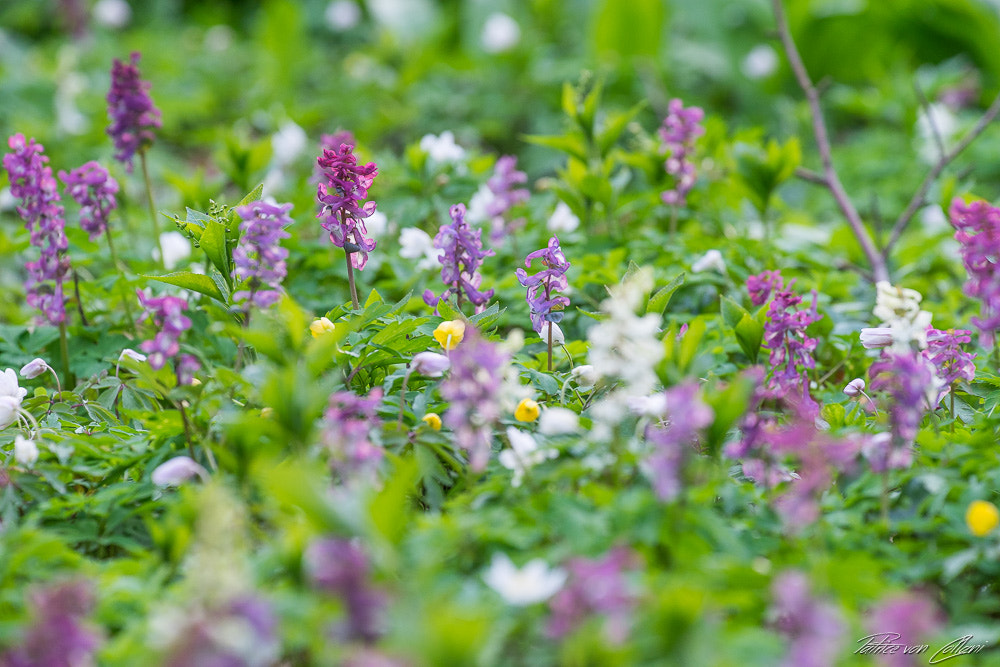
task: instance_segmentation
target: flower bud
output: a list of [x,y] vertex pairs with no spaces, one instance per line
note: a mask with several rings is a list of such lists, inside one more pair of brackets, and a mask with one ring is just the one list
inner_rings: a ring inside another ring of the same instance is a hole
[[860,378],[856,378],[849,383],[843,390],[843,393],[852,398],[855,398],[863,393],[865,386],[864,380]]
[[422,417],[422,421],[428,425],[432,429],[436,431],[440,430],[442,426],[442,422],[441,418],[438,414],[434,413],[428,413]]
[[309,328],[313,337],[318,337],[326,333],[330,333],[335,331],[335,326],[328,318],[324,316],[313,321]]
[[565,336],[558,324],[553,321],[543,323],[539,335],[543,342],[548,342],[549,333],[549,329],[552,328],[552,345],[561,345],[565,343]]
[[126,348],[121,351],[119,358],[119,362],[123,359],[128,358],[140,363],[145,362],[147,358],[147,356],[129,348]]
[[514,415],[518,421],[527,422],[535,421],[539,417],[540,411],[539,404],[530,398],[526,398],[521,400],[516,409]]
[[887,347],[893,343],[892,329],[887,327],[878,327],[876,328],[862,328],[860,335],[860,339],[863,346],[867,349],[875,349]]
[[14,445],[14,458],[19,464],[30,467],[36,462],[39,456],[39,451],[37,445],[33,440],[24,438],[20,435],[16,435]]
[[445,350],[449,350],[453,349],[463,340],[466,326],[464,321],[460,320],[444,321],[437,327],[433,333],[434,338],[438,341]]
[[36,358],[21,368],[20,373],[21,376],[26,379],[34,379],[46,372],[50,367],[42,358]]
[[450,368],[450,360],[444,355],[432,352],[425,352],[417,353],[413,358],[410,368],[411,372],[430,377],[440,377],[443,373]]
[[178,456],[161,464],[152,472],[151,481],[158,486],[175,486],[197,475],[206,480],[209,474],[203,467],[188,456]]

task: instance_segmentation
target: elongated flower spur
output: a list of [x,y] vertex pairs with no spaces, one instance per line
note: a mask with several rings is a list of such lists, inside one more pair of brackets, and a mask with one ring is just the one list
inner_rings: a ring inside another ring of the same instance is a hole
[[31,244],[42,251],[39,260],[26,262],[28,277],[26,282],[27,302],[40,310],[49,324],[58,325],[66,320],[63,290],[63,282],[70,269],[69,259],[66,253],[68,242],[65,232],[64,211],[48,159],[43,153],[43,146],[32,139],[26,140],[22,133],[9,137],[8,145],[12,151],[4,156],[3,163],[9,175],[12,195],[21,201],[17,209],[29,232]]
[[557,236],[552,236],[549,241],[547,247],[528,254],[525,260],[525,265],[530,268],[533,259],[539,259],[546,268],[532,276],[528,276],[525,270],[520,268],[516,270],[517,277],[522,286],[527,288],[526,299],[530,308],[530,316],[534,330],[540,333],[546,322],[561,322],[563,315],[562,310],[571,303],[567,296],[555,296],[554,292],[568,288],[568,281],[565,274],[571,265],[560,248]]
[[243,306],[247,313],[252,306],[264,309],[269,307],[281,298],[281,283],[286,275],[285,261],[289,250],[279,247],[280,240],[291,236],[283,229],[293,221],[287,215],[293,204],[276,205],[259,201],[235,209],[242,220],[241,227],[242,235],[233,255],[235,265],[234,272],[241,279],[247,281],[246,288],[233,294],[233,302],[246,302]]
[[481,312],[495,290],[479,291],[483,276],[478,271],[483,258],[496,254],[491,250],[483,250],[481,239],[481,230],[473,230],[465,220],[466,208],[464,204],[456,204],[449,209],[453,224],[442,226],[434,239],[434,247],[444,252],[437,259],[442,265],[441,278],[448,288],[438,297],[430,289],[426,290],[423,295],[425,303],[436,307],[439,300],[455,295],[459,309],[465,297],[474,304],[477,312]]
[[346,249],[353,267],[362,270],[367,263],[369,253],[375,249],[377,243],[368,237],[364,221],[377,209],[374,201],[364,201],[378,171],[374,161],[360,166],[353,152],[354,146],[349,143],[343,143],[336,149],[325,148],[316,162],[322,171],[322,178],[318,186],[317,198],[322,207],[317,217],[322,220],[321,226],[330,234],[330,240],[335,246]]
[[91,241],[97,240],[106,230],[110,213],[117,208],[117,200],[116,196],[119,191],[119,185],[97,161],[90,161],[70,172],[60,171],[59,178],[66,184],[67,192],[81,208],[80,217],[80,227],[88,233]]
[[141,152],[153,143],[155,136],[153,130],[162,126],[160,111],[154,105],[149,93],[150,83],[141,79],[138,64],[140,57],[139,52],[133,52],[127,64],[115,58],[111,73],[111,87],[107,96],[108,112],[111,122],[106,132],[113,138],[116,150],[115,158],[124,164],[130,174],[133,169],[133,159],[136,152]]

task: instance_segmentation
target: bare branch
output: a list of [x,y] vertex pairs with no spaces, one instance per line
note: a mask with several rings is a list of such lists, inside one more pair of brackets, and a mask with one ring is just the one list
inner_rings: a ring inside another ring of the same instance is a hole
[[846,193],[832,164],[831,148],[817,90],[810,79],[792,38],[781,0],[772,0],[772,5],[778,30],[782,45],[796,78],[808,101],[816,143],[822,161],[825,183],[843,213],[871,267],[876,281],[887,280],[888,274],[884,257],[878,252],[855,207]]
[[795,176],[805,181],[825,187],[829,187],[828,181],[823,175],[809,169],[801,167],[797,167],[794,173]]
[[972,129],[967,132],[951,151],[943,154],[936,164],[930,170],[904,210],[894,224],[890,237],[883,250],[883,256],[886,258],[917,211],[925,204],[926,196],[933,184],[947,166],[977,138],[996,117],[1000,112],[1000,92],[987,110]]

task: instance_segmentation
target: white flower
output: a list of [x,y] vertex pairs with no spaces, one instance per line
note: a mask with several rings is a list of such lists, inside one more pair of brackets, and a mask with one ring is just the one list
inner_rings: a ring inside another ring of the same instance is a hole
[[[164,253],[163,264],[167,270],[171,270],[176,267],[179,263],[190,256],[192,251],[190,242],[183,234],[178,231],[170,231],[161,234],[159,238]],[[160,255],[159,248],[154,248],[152,252],[153,259],[160,261]]]
[[578,228],[580,224],[580,219],[575,215],[570,207],[564,201],[559,201],[553,213],[547,221],[547,226],[548,230],[554,233],[572,232]]
[[27,389],[19,387],[17,375],[13,369],[7,368],[0,376],[0,397],[10,397],[15,399],[19,405],[27,393]]
[[553,449],[539,449],[537,443],[532,435],[513,427],[508,427],[507,433],[510,444],[510,449],[505,449],[500,452],[498,459],[502,466],[514,472],[511,484],[513,488],[521,485],[524,473],[531,467],[548,459],[558,457],[558,452]]
[[726,274],[726,266],[722,256],[721,252],[716,249],[710,249],[699,259],[692,265],[692,271],[696,273],[714,270],[722,274]]
[[578,384],[581,386],[595,386],[600,377],[592,365],[587,364],[574,367],[570,373],[570,377],[577,380]]
[[639,416],[654,417],[661,417],[665,416],[667,408],[667,403],[666,396],[663,392],[646,396],[631,396],[627,397],[626,401],[630,411]]
[[131,21],[132,11],[130,5],[124,0],[100,0],[93,6],[93,18],[97,23],[106,27],[117,29],[125,27]]
[[869,349],[877,349],[887,347],[893,343],[892,329],[888,327],[879,327],[877,328],[862,328],[860,335],[860,341],[864,348]]
[[33,379],[38,377],[50,369],[49,365],[41,358],[36,358],[21,368],[20,373],[21,377],[28,379]]
[[13,195],[10,188],[8,187],[0,190],[0,210],[5,211],[10,211],[15,209],[17,205],[17,200]]
[[[879,328],[862,330],[862,344],[866,347],[882,347],[890,343],[895,351],[909,349],[911,342],[915,342],[920,349],[926,348],[926,330],[931,324],[932,316],[928,311],[920,310],[921,294],[914,290],[894,286],[886,281],[881,281],[876,284],[876,304],[872,313],[882,321]],[[880,345],[865,344],[867,330],[869,341],[873,341],[873,336],[878,335]],[[886,329],[891,330],[891,342],[884,344]]]
[[292,164],[295,160],[307,147],[308,139],[304,130],[293,121],[288,120],[271,137],[273,163],[280,168]]
[[469,224],[476,225],[490,220],[490,216],[488,212],[489,207],[495,199],[495,195],[491,189],[486,184],[482,184],[470,200],[466,213],[466,220]]
[[30,467],[36,462],[39,456],[39,451],[37,445],[34,440],[23,438],[19,433],[15,438],[13,454],[15,459],[19,464]]
[[565,572],[557,568],[550,569],[543,559],[534,559],[519,570],[504,553],[494,554],[490,567],[483,575],[483,580],[509,604],[517,606],[525,606],[545,601],[557,592],[565,583],[567,576]]
[[56,123],[59,129],[69,134],[78,135],[86,131],[90,125],[87,118],[80,110],[76,104],[76,97],[88,89],[88,80],[82,75],[75,72],[70,72],[60,78],[54,97],[54,105],[56,116]]
[[497,12],[490,15],[485,22],[481,35],[481,43],[484,50],[489,53],[499,53],[510,50],[519,42],[521,33],[519,25],[513,18],[506,14]]
[[351,0],[336,0],[328,5],[324,13],[324,18],[327,25],[330,29],[336,32],[343,32],[351,29],[355,27],[359,24],[362,17],[361,11],[357,4]]
[[151,474],[151,481],[158,486],[175,486],[197,475],[207,481],[208,473],[203,467],[188,456],[177,456],[159,465]]
[[741,69],[746,76],[751,79],[759,79],[767,77],[775,71],[778,65],[778,57],[776,52],[770,45],[764,44],[760,44],[752,49],[743,60],[741,64]]
[[549,436],[576,433],[579,429],[579,416],[572,410],[561,407],[545,408],[541,413],[538,424],[538,433]]
[[441,251],[433,246],[433,240],[426,232],[416,227],[407,227],[400,230],[399,243],[401,247],[399,255],[406,259],[420,259],[416,268],[420,270],[439,268],[441,265],[438,259]]
[[389,221],[387,217],[383,212],[376,210],[368,217],[363,220],[364,225],[366,230],[371,237],[377,239],[383,236],[386,232],[389,225]]
[[546,322],[543,323],[541,332],[539,332],[539,336],[543,342],[548,343],[549,330],[551,327],[552,333],[552,342],[553,346],[565,344],[565,336],[561,329],[557,323]]
[[119,358],[119,362],[123,359],[128,358],[140,363],[145,362],[147,358],[146,355],[140,353],[130,348],[126,348],[121,351]]
[[455,142],[454,134],[450,131],[445,131],[439,136],[428,134],[421,138],[419,148],[427,153],[430,161],[436,165],[443,165],[451,163],[459,163],[463,161],[466,154],[464,149]]

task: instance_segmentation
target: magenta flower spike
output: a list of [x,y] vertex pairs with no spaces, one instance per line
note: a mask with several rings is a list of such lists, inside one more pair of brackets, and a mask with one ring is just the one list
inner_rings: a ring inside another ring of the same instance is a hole
[[696,175],[694,164],[689,159],[696,139],[704,133],[704,129],[700,124],[704,116],[703,110],[698,107],[684,107],[682,100],[674,98],[669,102],[668,113],[662,124],[659,133],[668,154],[664,167],[667,173],[675,179],[675,187],[661,193],[662,202],[670,206],[683,207],[686,203],[686,196],[694,186]]
[[248,313],[252,307],[267,309],[281,298],[281,283],[287,273],[285,260],[288,256],[288,250],[280,247],[280,240],[291,236],[283,229],[293,222],[288,214],[293,204],[277,205],[259,201],[234,209],[242,221],[240,242],[233,252],[235,277],[246,282],[246,288],[233,293],[233,302],[243,303],[244,312]]
[[382,389],[376,388],[371,390],[366,398],[349,391],[340,391],[331,395],[325,417],[326,424],[325,441],[331,453],[330,465],[345,479],[362,475],[370,479],[374,477],[377,466],[384,454],[384,450],[370,439],[371,430],[380,426],[382,421],[377,417],[377,411],[382,399]]
[[872,390],[888,392],[892,398],[888,408],[892,432],[891,447],[884,449],[883,454],[870,459],[873,469],[879,471],[889,468],[908,468],[912,462],[912,447],[918,431],[920,422],[928,408],[933,407],[930,403],[936,399],[940,386],[930,362],[913,351],[883,353],[883,357],[869,368]]
[[9,175],[12,195],[21,201],[17,209],[29,232],[31,245],[40,249],[39,261],[28,261],[25,265],[28,275],[26,283],[27,303],[39,309],[48,323],[56,327],[65,322],[66,316],[63,289],[63,282],[70,269],[70,262],[66,252],[68,240],[65,234],[64,211],[53,175],[42,145],[18,133],[9,138],[8,145],[12,152],[5,154],[3,164]]
[[486,212],[493,222],[490,237],[491,243],[498,244],[510,230],[510,225],[505,216],[511,208],[520,203],[527,201],[530,195],[528,189],[516,187],[527,182],[527,175],[523,172],[516,169],[517,157],[508,155],[500,157],[495,166],[493,176],[487,181],[487,185],[493,196],[486,208]]
[[343,143],[336,149],[325,148],[316,162],[322,171],[322,179],[318,186],[317,199],[323,208],[318,216],[322,221],[322,226],[330,235],[331,242],[336,246],[345,249],[350,256],[353,267],[359,270],[364,269],[368,259],[368,253],[374,250],[377,242],[368,238],[364,220],[376,211],[376,203],[372,201],[365,202],[370,188],[378,172],[375,162],[359,165],[353,151],[353,144]]
[[528,254],[525,260],[526,267],[530,268],[534,259],[539,259],[546,268],[529,277],[524,269],[518,268],[515,272],[520,283],[527,288],[526,299],[530,308],[530,316],[534,331],[541,333],[545,322],[560,322],[564,316],[562,310],[571,303],[567,296],[555,296],[554,292],[564,290],[569,286],[565,273],[571,265],[560,248],[558,237],[554,236],[549,239],[547,247]]
[[140,152],[151,146],[155,139],[154,129],[160,128],[162,124],[160,111],[156,108],[149,94],[150,83],[141,79],[138,65],[141,55],[133,51],[127,64],[115,58],[111,73],[111,87],[107,96],[108,112],[111,122],[107,130],[114,142],[116,151],[115,158],[124,164],[130,174],[133,169],[133,159],[136,152]]
[[475,305],[476,312],[481,312],[494,293],[492,289],[485,291],[479,291],[482,279],[479,269],[483,258],[496,254],[491,250],[483,250],[481,238],[481,230],[473,230],[465,220],[466,206],[460,203],[449,208],[453,224],[442,225],[434,240],[434,247],[442,251],[438,259],[442,266],[440,277],[448,288],[438,297],[429,289],[424,292],[423,297],[425,303],[436,308],[439,300],[455,295],[457,307],[461,310],[462,302],[466,298]]
[[969,278],[964,286],[965,294],[981,301],[980,317],[971,318],[971,323],[979,329],[981,336],[980,343],[987,349],[992,348],[996,334],[1000,327],[1000,273],[996,269],[996,259],[1000,251],[1000,208],[994,207],[983,201],[976,201],[966,205],[961,199],[955,198],[952,203],[949,212],[950,222],[956,229],[955,238],[961,245],[962,260]]
[[91,241],[95,241],[107,228],[110,213],[117,208],[117,200],[116,196],[119,191],[119,185],[97,161],[90,161],[70,172],[60,171],[58,176],[65,184],[69,195],[81,206],[80,219],[81,228],[88,233]]

